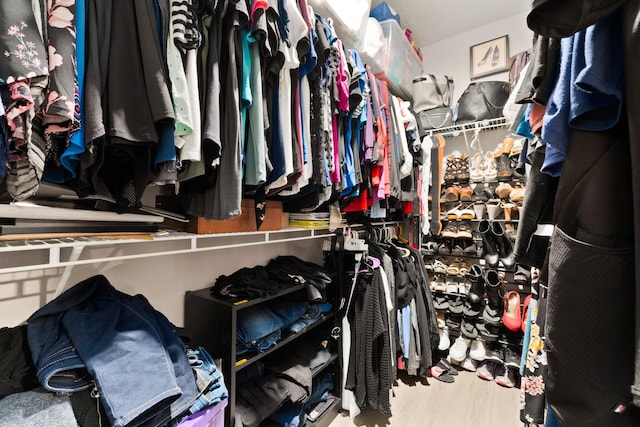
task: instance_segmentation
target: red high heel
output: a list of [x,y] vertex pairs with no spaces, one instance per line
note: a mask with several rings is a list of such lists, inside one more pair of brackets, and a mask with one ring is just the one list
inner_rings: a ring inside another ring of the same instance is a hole
[[509,330],[516,331],[522,328],[522,320],[520,308],[520,294],[516,291],[509,291],[506,295],[504,299],[504,304],[503,323]]

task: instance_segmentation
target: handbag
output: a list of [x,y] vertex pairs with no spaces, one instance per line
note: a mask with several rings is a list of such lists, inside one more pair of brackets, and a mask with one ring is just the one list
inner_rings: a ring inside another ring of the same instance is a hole
[[471,82],[458,100],[456,109],[457,113],[455,121],[456,124],[462,124],[489,119],[502,117],[504,107],[507,101],[511,91],[511,86],[509,82],[501,81],[487,81],[483,82]]
[[418,112],[415,116],[422,136],[426,131],[434,129],[450,127],[453,123],[453,111],[451,107],[440,107]]
[[450,106],[452,102],[452,96],[454,88],[454,82],[451,77],[444,75],[440,75],[436,76],[432,74],[427,74],[414,79],[413,82],[413,102],[414,111],[418,112],[435,108]]

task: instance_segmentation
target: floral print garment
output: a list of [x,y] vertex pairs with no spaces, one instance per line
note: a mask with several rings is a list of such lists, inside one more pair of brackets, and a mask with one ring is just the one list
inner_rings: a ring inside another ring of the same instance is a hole
[[37,76],[48,75],[47,57],[44,43],[37,27],[30,2],[20,1],[1,1],[0,6],[0,55],[0,84],[8,84]]
[[544,345],[543,333],[544,301],[540,301],[532,300],[529,307],[531,311],[531,335],[527,352],[524,372],[521,383],[521,421],[530,424],[544,424],[545,394],[545,382],[544,378],[547,371],[547,357]]
[[80,122],[76,116],[77,90],[77,70],[75,60],[76,31],[75,26],[75,0],[47,0],[47,30],[48,68],[50,75],[50,80],[46,98],[46,102],[43,108],[43,123],[46,127],[45,132],[50,133],[62,132],[78,127]]

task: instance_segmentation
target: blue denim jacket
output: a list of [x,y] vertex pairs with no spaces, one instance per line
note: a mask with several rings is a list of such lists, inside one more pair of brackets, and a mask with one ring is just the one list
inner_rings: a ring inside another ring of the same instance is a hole
[[113,427],[146,425],[150,426],[163,425],[188,410],[198,396],[193,374],[183,345],[170,322],[160,313],[153,309],[142,295],[132,296],[117,291],[104,276],[98,275],[81,282],[35,312],[28,321],[28,339],[39,380],[44,388],[53,392],[71,392],[94,387]]

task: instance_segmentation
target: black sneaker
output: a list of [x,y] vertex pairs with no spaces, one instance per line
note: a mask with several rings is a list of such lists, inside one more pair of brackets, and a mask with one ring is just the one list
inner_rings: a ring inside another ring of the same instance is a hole
[[505,364],[508,367],[519,368],[520,366],[521,359],[521,355],[518,354],[513,350],[511,348],[507,347],[504,352]]
[[503,348],[499,347],[495,348],[489,348],[488,346],[486,353],[486,360],[494,361],[497,362],[504,363],[504,353]]
[[499,327],[492,325],[482,323],[478,323],[476,326],[477,329],[481,338],[485,340],[486,343],[498,341],[499,337]]
[[500,325],[502,313],[501,311],[495,310],[488,304],[486,304],[482,316],[483,320],[488,324],[497,326]]
[[441,255],[451,255],[451,251],[452,247],[451,242],[449,239],[443,241],[439,244],[437,249],[437,253]]
[[464,254],[463,241],[459,240],[455,241],[451,249],[451,254],[457,256],[461,256]]

